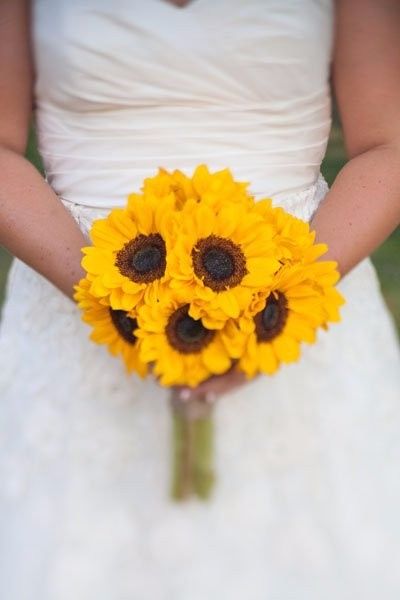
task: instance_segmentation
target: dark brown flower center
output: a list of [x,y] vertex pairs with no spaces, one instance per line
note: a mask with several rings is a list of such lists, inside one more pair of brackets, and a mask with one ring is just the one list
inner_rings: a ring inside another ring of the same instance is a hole
[[139,234],[136,238],[126,243],[122,249],[117,254],[115,263],[121,274],[127,277],[137,283],[149,283],[157,279],[162,278],[165,272],[166,264],[166,250],[165,243],[160,234],[151,234],[147,235]]
[[206,285],[215,291],[219,291],[239,285],[241,281],[247,272],[245,258],[241,248],[230,240],[217,236],[211,235],[206,238],[200,239],[192,251],[192,257],[194,272]]
[[278,336],[282,331],[286,322],[288,314],[288,307],[286,298],[284,294],[280,292],[275,292],[270,294],[263,309],[255,315],[254,319],[256,328],[256,334],[258,342],[267,342]]
[[184,354],[197,353],[204,349],[212,340],[216,331],[209,330],[202,324],[201,320],[194,320],[188,313],[189,303],[177,309],[169,318],[166,329],[166,334],[169,342],[173,348]]
[[137,323],[136,319],[129,317],[125,311],[121,310],[115,310],[110,308],[109,310],[112,321],[114,325],[118,332],[125,341],[133,345],[136,343],[137,339],[133,332],[137,327]]

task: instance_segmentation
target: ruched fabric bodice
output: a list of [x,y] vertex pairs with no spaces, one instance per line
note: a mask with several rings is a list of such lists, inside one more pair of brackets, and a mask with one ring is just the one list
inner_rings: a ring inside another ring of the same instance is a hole
[[206,163],[212,169],[229,167],[237,178],[251,182],[251,188],[256,197],[265,195],[277,197],[306,188],[316,181],[326,146],[330,125],[329,70],[332,40],[332,0],[194,0],[182,9],[162,0],[33,0],[33,40],[36,68],[35,99],[39,145],[49,182],[60,197],[78,204],[104,208],[123,204],[128,193],[139,188],[144,177],[153,174],[159,166],[191,172],[198,163]]

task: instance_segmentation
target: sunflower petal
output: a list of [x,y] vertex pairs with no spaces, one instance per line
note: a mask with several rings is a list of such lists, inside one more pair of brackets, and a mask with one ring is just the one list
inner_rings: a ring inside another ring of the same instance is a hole
[[230,290],[225,291],[218,294],[218,303],[222,310],[228,317],[235,318],[239,317],[240,311],[240,307],[236,297],[234,291]]

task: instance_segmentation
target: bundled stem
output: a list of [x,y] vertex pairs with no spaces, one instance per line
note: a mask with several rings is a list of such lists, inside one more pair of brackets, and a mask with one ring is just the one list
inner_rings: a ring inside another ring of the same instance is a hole
[[171,494],[174,499],[180,501],[185,500],[194,495],[202,499],[208,499],[212,490],[214,481],[213,462],[213,434],[212,407],[201,397],[185,401],[180,400],[172,394],[171,402],[173,421],[172,433],[173,437],[173,464]]

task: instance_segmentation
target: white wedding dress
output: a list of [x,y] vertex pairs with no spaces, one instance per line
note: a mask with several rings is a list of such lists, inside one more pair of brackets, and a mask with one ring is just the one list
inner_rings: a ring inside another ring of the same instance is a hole
[[[346,299],[342,322],[321,333],[317,345],[305,348],[300,363],[285,367],[273,378],[263,377],[221,398],[215,407],[217,484],[212,500],[174,504],[169,498],[171,424],[166,392],[151,381],[127,377],[120,362],[88,340],[89,329],[81,322],[78,309],[47,281],[17,260],[13,263],[1,328],[0,355],[0,597],[5,600],[309,600],[399,599],[400,590],[400,357],[394,327],[384,303],[371,261],[364,260],[338,284]],[[37,130],[48,181],[85,231],[93,219],[119,204],[160,166],[191,171],[204,161],[213,170],[229,166],[238,179],[248,180],[257,199],[268,195],[295,215],[309,220],[327,191],[319,172],[330,127],[329,69],[332,46],[333,0],[193,0],[182,10],[163,0],[34,0],[32,16]]]

